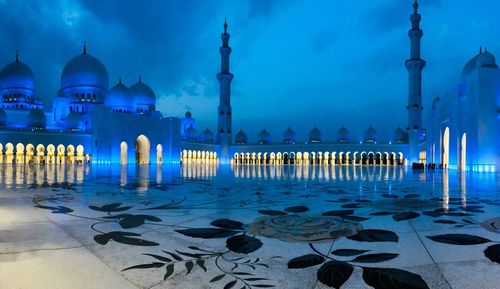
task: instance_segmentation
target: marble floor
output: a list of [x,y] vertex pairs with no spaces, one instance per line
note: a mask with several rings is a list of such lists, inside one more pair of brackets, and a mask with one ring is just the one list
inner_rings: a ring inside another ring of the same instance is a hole
[[460,289],[500,289],[500,173],[479,174],[450,171],[414,172],[403,167],[367,166],[244,166],[230,167],[202,164],[179,166],[59,166],[7,165],[0,165],[0,288],[18,289],[59,288],[137,288],[230,289],[284,288],[291,289],[350,288],[403,289],[407,288]]

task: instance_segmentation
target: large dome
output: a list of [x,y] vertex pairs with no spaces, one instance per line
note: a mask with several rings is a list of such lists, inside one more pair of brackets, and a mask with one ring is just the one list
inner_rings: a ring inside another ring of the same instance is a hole
[[156,99],[155,95],[153,91],[147,84],[143,83],[141,78],[139,78],[139,81],[135,84],[130,87],[131,92],[134,98],[134,101],[136,105],[147,106],[153,106],[154,109],[154,107],[156,103]]
[[364,138],[364,142],[367,143],[376,143],[378,139],[378,134],[376,130],[371,126],[365,131]]
[[343,142],[341,143],[349,142],[350,135],[348,130],[343,126],[337,131],[337,142]]
[[32,109],[28,115],[28,127],[33,128],[39,129],[43,129],[46,127],[47,119],[45,113],[40,109]]
[[271,134],[265,129],[263,129],[258,135],[258,143],[261,144],[267,144],[271,142]]
[[309,142],[314,143],[316,143],[321,142],[322,136],[320,131],[316,126],[310,131],[309,136]]
[[64,67],[61,77],[61,89],[65,89],[74,87],[85,86],[108,90],[109,78],[108,73],[104,65],[97,58],[86,53],[86,49],[84,47],[84,52],[81,54],[71,59]]
[[19,61],[17,57],[15,61],[5,66],[0,72],[0,89],[10,89],[17,88],[26,89],[34,91],[35,89],[35,78],[33,73],[31,69],[25,64]]
[[126,111],[131,111],[133,107],[133,102],[134,100],[129,88],[123,84],[120,79],[119,83],[118,83],[109,90],[104,102],[105,105],[111,107],[115,110],[118,109],[122,109]]
[[214,135],[207,127],[200,135],[198,138],[199,141],[202,142],[209,143],[213,143],[214,139]]
[[242,130],[241,130],[236,134],[235,139],[236,144],[247,144],[248,140],[246,133]]
[[283,142],[286,143],[295,143],[296,141],[296,134],[294,130],[289,127],[285,131],[283,137]]

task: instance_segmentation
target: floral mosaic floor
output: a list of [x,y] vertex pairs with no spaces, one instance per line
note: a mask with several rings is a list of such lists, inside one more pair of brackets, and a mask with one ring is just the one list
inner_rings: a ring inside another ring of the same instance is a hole
[[72,167],[1,166],[0,174],[0,288],[218,288],[222,289],[291,288],[374,288],[378,289],[463,288],[500,289],[500,174],[479,174],[439,171],[424,173],[408,171],[402,167],[243,166],[230,168],[199,164],[181,167]]

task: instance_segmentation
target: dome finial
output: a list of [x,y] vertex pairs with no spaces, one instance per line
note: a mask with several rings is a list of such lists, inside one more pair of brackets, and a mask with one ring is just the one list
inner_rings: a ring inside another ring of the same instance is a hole
[[479,50],[479,54],[482,54],[482,46],[480,46]]
[[83,50],[83,54],[87,54],[87,41],[84,41]]
[[16,60],[14,61],[19,62],[19,49],[16,49]]
[[225,17],[224,26],[223,24],[224,28],[224,33],[227,33],[228,24],[227,23],[227,17]]
[[417,0],[415,0],[413,4],[414,12],[416,14],[417,14],[419,5]]
[[142,75],[140,75],[139,78],[139,83],[142,83]]
[[120,75],[119,80],[119,84],[122,84],[122,77]]

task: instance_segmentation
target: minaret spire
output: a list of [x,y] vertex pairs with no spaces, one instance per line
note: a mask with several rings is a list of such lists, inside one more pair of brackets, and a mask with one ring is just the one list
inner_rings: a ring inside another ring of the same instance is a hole
[[234,76],[230,71],[229,61],[229,57],[232,50],[229,46],[230,35],[227,31],[228,26],[226,18],[223,26],[225,31],[221,34],[222,44],[219,50],[221,55],[221,68],[217,76],[220,86],[220,93],[218,111],[218,121],[217,142],[220,146],[220,154],[221,162],[229,162],[229,150],[232,140],[232,111],[230,103],[230,88],[231,82]]
[[426,64],[426,63],[421,57],[421,39],[423,35],[423,32],[420,28],[421,15],[418,12],[419,3],[416,0],[413,5],[414,13],[410,15],[410,18],[412,26],[408,33],[410,40],[410,58],[405,61],[405,65],[409,73],[409,85],[408,104],[407,108],[408,114],[408,125],[407,129],[409,137],[409,151],[408,156],[410,165],[419,161],[419,143],[423,136],[422,121],[422,112],[423,108],[422,103],[422,71]]

